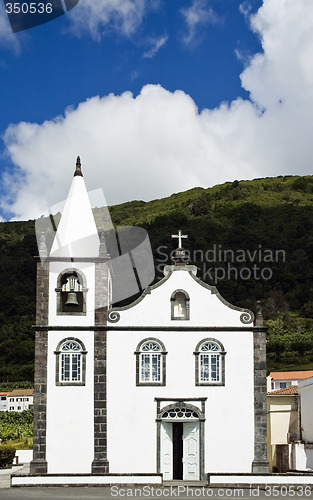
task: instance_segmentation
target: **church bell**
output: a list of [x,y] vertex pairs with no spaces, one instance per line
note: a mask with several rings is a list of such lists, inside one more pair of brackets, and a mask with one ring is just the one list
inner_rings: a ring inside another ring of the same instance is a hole
[[68,293],[67,300],[65,304],[67,306],[78,306],[79,304],[77,298],[77,294],[75,291],[75,287],[77,280],[77,278],[73,275],[68,278],[68,281],[70,289],[70,290]]

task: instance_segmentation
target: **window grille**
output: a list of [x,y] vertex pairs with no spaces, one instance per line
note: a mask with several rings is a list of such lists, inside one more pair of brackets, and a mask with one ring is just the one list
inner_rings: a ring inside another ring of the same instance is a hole
[[136,355],[136,385],[165,385],[165,349],[162,343],[154,339],[148,339],[140,343],[135,353]]
[[199,343],[194,354],[196,355],[195,363],[196,361],[196,385],[225,385],[225,352],[222,344],[214,339],[208,339]]
[[173,408],[167,411],[163,412],[162,416],[160,417],[163,419],[184,419],[188,420],[199,419],[199,417],[198,413],[188,408],[182,407],[180,408]]
[[81,380],[81,345],[74,341],[66,341],[61,347],[61,369],[60,380],[63,382],[80,382]]
[[82,343],[76,339],[67,339],[67,340],[60,342],[58,346],[58,350],[55,352],[56,356],[56,385],[84,385],[85,383],[86,359],[85,361],[86,352]]
[[161,382],[161,346],[157,343],[152,341],[144,343],[141,349],[142,353],[140,354],[141,362],[141,371],[140,382]]
[[200,348],[200,382],[220,382],[220,347],[216,343],[210,342],[205,342]]

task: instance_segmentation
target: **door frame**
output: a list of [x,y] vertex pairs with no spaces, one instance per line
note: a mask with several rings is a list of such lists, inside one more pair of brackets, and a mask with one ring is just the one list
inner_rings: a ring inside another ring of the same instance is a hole
[[[157,416],[156,420],[157,426],[157,448],[156,446],[157,454],[156,460],[157,464],[157,473],[161,473],[161,427],[162,421],[171,423],[176,422],[185,422],[199,421],[199,480],[205,480],[204,464],[205,450],[205,437],[204,433],[205,415],[205,402],[208,398],[187,398],[183,399],[171,398],[155,398],[157,405]],[[195,419],[179,418],[167,419],[163,418],[163,413],[176,408],[185,408],[189,409],[197,414],[199,418]],[[189,401],[196,402],[200,402],[201,410],[197,407],[189,403]],[[168,402],[173,402],[161,408],[161,402]]]

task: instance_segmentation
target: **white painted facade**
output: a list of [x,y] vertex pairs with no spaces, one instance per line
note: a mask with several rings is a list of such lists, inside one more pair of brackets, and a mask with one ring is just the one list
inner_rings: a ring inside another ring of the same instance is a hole
[[[301,413],[302,440],[306,443],[313,444],[313,421],[312,417],[313,413],[313,377],[299,381],[298,390],[300,395]],[[311,461],[311,466],[313,463],[313,461]]]
[[[90,472],[90,465],[93,459],[93,342],[93,338],[90,332],[80,332],[79,336],[70,330],[61,332],[55,331],[49,332],[48,345],[48,375],[47,382],[48,386],[47,397],[47,452],[46,457],[48,464],[48,473],[59,473],[63,472],[74,473]],[[59,342],[69,337],[78,338],[85,344],[88,358],[88,368],[86,372],[86,384],[82,386],[56,386],[55,382],[56,374],[56,368],[55,351]]]
[[[147,289],[133,305],[117,309],[109,308],[105,317],[99,311],[99,290],[109,289],[110,274],[108,261],[99,254],[99,240],[83,179],[79,170],[75,175],[50,254],[45,263],[47,271],[39,270],[42,281],[48,283],[47,320],[42,313],[36,339],[47,356],[47,369],[41,371],[37,361],[37,402],[35,406],[35,430],[38,434],[31,469],[36,474],[134,474],[163,475],[163,479],[201,480],[208,473],[247,473],[267,470],[266,454],[265,359],[265,331],[261,323],[253,327],[253,313],[231,305],[221,298],[216,289],[201,282],[196,275],[196,267],[179,263],[165,268],[163,280]],[[157,380],[152,377],[147,383],[141,348],[147,340],[157,344],[158,352],[146,355],[153,373],[152,359],[159,359]],[[84,298],[83,309],[67,306],[66,298],[76,300],[80,292]],[[71,275],[76,275],[78,290],[65,288]],[[46,309],[41,287],[39,288],[39,311]],[[80,373],[73,379],[74,366],[80,355]],[[209,382],[201,378],[206,364],[211,376]],[[199,353],[206,341],[210,354]],[[107,296],[100,303],[106,307],[110,300]],[[260,391],[256,400],[255,383]],[[37,349],[38,360],[43,362]],[[48,281],[43,273],[48,271]]]
[[[155,398],[172,398],[173,404],[177,398],[187,399],[194,398],[192,404],[199,407],[199,401],[195,398],[207,398],[205,405],[204,439],[205,471],[218,472],[250,472],[254,454],[254,398],[253,375],[253,333],[245,331],[220,331],[216,332],[201,330],[206,325],[230,327],[242,326],[240,319],[241,311],[232,309],[223,303],[217,295],[194,279],[194,270],[180,270],[180,266],[173,266],[169,276],[137,304],[124,310],[119,310],[120,318],[113,331],[108,332],[108,352],[107,363],[108,391],[108,456],[111,472],[150,472],[157,469],[156,410]],[[166,386],[155,387],[136,386],[136,347],[145,338],[155,338],[164,344],[167,352],[166,359]],[[195,386],[195,357],[194,352],[198,343],[207,338],[214,338],[222,343],[226,351],[225,362],[225,386]],[[190,320],[182,321],[171,320],[171,295],[177,289],[184,289],[190,295]],[[177,331],[118,331],[119,326],[137,325],[139,327],[177,327]],[[201,327],[196,331],[179,331],[178,327]],[[240,448],[240,461],[236,455],[228,451]],[[136,443],[144,442],[144,452]],[[165,401],[161,406],[165,407],[170,401]],[[123,453],[121,453],[121,443],[123,443]]]
[[29,409],[33,407],[33,389],[16,389],[6,395],[6,410],[9,412],[13,411],[16,412],[21,412]]
[[9,393],[10,392],[3,392],[1,393],[0,394],[0,411],[7,411],[7,397]]

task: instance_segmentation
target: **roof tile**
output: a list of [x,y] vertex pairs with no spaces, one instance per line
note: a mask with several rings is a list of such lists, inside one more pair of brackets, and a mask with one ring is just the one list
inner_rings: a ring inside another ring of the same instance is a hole
[[268,395],[297,395],[298,393],[298,386],[296,385],[291,385],[291,386],[268,392]]
[[305,379],[313,376],[313,370],[307,370],[305,371],[296,371],[276,372],[272,372],[270,373],[270,377],[274,380],[292,380]]

